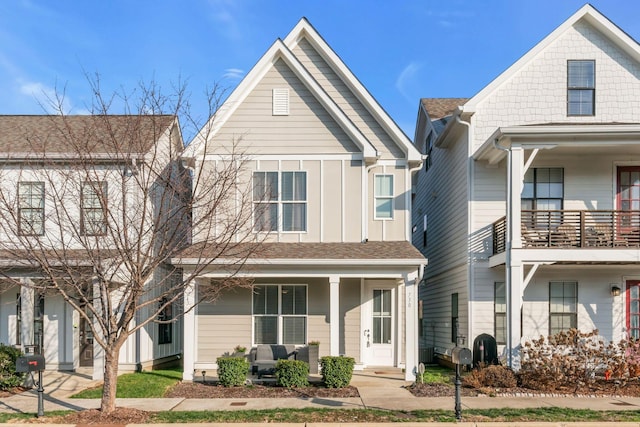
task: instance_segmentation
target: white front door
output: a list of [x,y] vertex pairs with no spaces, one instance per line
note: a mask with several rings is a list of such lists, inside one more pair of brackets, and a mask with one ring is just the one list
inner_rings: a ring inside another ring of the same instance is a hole
[[395,344],[395,286],[381,281],[365,282],[362,320],[363,330],[363,363],[370,366],[394,366],[395,356],[394,352]]

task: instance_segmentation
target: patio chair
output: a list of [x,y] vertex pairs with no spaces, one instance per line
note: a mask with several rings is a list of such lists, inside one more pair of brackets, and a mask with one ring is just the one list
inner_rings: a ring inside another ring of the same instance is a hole
[[537,230],[533,229],[529,229],[525,224],[521,224],[521,233],[524,247],[546,247],[548,243],[546,238]]

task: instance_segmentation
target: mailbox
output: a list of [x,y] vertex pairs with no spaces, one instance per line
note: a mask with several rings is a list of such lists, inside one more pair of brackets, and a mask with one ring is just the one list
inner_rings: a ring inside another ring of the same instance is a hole
[[463,347],[456,347],[452,349],[451,358],[452,363],[459,365],[471,365],[473,360],[472,359],[472,353],[470,349]]
[[44,356],[36,354],[31,354],[29,355],[21,356],[16,359],[16,372],[26,372],[45,371],[45,361]]

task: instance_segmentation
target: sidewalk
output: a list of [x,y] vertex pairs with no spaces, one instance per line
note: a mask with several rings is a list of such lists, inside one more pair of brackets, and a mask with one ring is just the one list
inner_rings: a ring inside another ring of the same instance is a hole
[[[398,370],[386,368],[380,371],[372,370],[354,372],[351,384],[359,389],[360,398],[286,398],[242,399],[195,399],[173,398],[141,399],[117,399],[117,406],[136,408],[148,411],[196,411],[237,410],[287,408],[320,408],[405,410],[454,409],[454,397],[415,397],[402,386],[410,384],[402,380],[402,373]],[[499,397],[478,396],[480,397],[461,397],[462,409],[515,408],[530,408],[553,407],[599,410],[640,410],[640,398],[614,397]],[[68,397],[81,390],[96,384],[89,376],[76,373],[58,372],[46,372],[44,379],[45,398],[44,406],[45,412],[55,410],[77,410],[99,408],[99,399],[72,399]],[[37,412],[37,392],[32,390],[24,393],[3,399],[0,403],[0,412]],[[630,425],[639,426],[638,422]],[[553,423],[545,425],[558,425]]]

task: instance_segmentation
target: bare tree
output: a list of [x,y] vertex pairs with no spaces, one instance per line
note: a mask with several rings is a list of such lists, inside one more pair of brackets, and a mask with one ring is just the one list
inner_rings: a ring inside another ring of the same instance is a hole
[[[214,262],[217,268],[228,272],[228,279],[219,281],[210,288],[218,292],[226,287],[248,285],[235,275],[259,244],[251,230],[250,176],[243,172],[248,158],[233,150],[213,167],[183,164],[180,156],[183,149],[182,132],[193,133],[198,130],[205,141],[212,124],[209,118],[216,109],[220,94],[219,88],[209,91],[209,110],[204,128],[189,112],[189,100],[183,85],[166,97],[155,84],[141,85],[132,95],[120,93],[105,98],[96,79],[89,79],[93,97],[90,114],[83,116],[67,115],[62,108],[63,95],[54,100],[57,115],[0,118],[0,129],[11,129],[15,144],[5,144],[0,165],[0,249],[3,259],[1,270],[4,282],[31,289],[37,294],[57,293],[90,325],[94,338],[104,354],[104,386],[100,409],[105,412],[115,411],[115,402],[119,352],[128,338],[152,322],[163,324],[177,321],[180,315],[193,308],[182,306],[183,294],[195,277]],[[170,260],[187,250],[192,264],[188,274],[173,266]],[[216,295],[200,295],[198,302]],[[117,105],[121,114],[113,115]]]

